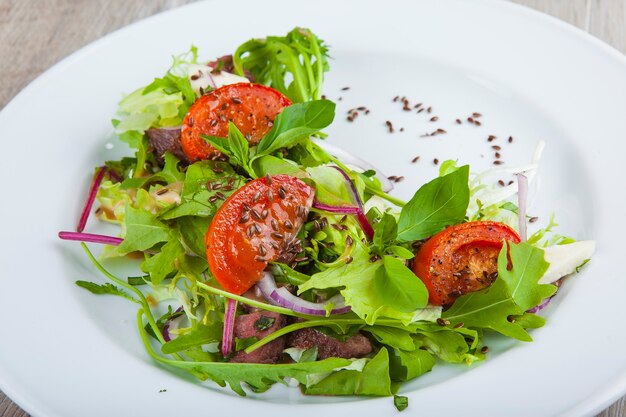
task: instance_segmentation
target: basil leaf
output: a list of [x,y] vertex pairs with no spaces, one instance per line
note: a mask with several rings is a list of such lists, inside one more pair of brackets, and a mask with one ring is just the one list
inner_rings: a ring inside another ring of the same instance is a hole
[[223,138],[215,136],[200,135],[204,140],[216,148],[221,152],[229,157],[231,164],[239,166],[249,171],[248,163],[249,161],[249,143],[241,132],[233,122],[229,122],[229,127],[228,138]]
[[466,165],[442,177],[437,178],[422,186],[402,209],[398,223],[398,240],[405,242],[427,238],[442,230],[446,227],[463,221],[469,202],[469,166]]
[[297,103],[287,107],[279,114],[274,121],[274,125],[270,131],[259,143],[257,150],[257,156],[270,154],[282,148],[292,146],[306,139],[313,134],[317,133],[332,123],[335,115],[335,104],[328,100],[316,100],[303,103]]

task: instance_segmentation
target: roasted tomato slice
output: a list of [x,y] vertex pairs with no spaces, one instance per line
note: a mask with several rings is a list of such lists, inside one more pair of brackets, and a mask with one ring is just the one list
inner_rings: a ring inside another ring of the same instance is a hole
[[297,178],[286,175],[277,175],[273,177],[265,177],[250,182],[230,196],[216,213],[210,225],[205,238],[208,263],[211,271],[218,281],[227,291],[237,294],[242,294],[261,278],[262,274],[268,263],[283,257],[293,256],[302,249],[296,236],[307,216],[314,197],[314,189]]
[[487,221],[475,221],[449,227],[429,239],[420,249],[416,255],[413,269],[415,273],[425,284],[429,292],[429,304],[447,306],[461,295],[482,289],[492,284],[497,276],[497,258],[502,247],[503,241],[520,242],[520,238],[516,231],[502,223]]
[[192,105],[184,119],[181,132],[181,143],[183,151],[191,162],[210,158],[220,154],[219,151],[202,139],[200,135],[228,137],[228,127],[230,120],[234,123],[252,144],[258,143],[265,134],[269,132],[277,115],[281,112],[284,107],[291,105],[291,101],[286,97],[276,90],[259,84],[245,83],[238,83],[220,87],[201,97]]

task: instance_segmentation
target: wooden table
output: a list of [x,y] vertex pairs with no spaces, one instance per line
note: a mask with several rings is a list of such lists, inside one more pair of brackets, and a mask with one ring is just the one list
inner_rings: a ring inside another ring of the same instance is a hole
[[[0,0],[0,87],[0,108],[4,107],[23,87],[63,57],[114,30],[161,11],[192,2],[191,0],[102,0],[98,1],[82,0]],[[626,52],[626,0],[511,0],[557,17],[578,27],[603,40],[622,52]],[[0,417],[24,417],[29,416],[0,391]],[[626,395],[598,416],[600,417],[626,417]]]

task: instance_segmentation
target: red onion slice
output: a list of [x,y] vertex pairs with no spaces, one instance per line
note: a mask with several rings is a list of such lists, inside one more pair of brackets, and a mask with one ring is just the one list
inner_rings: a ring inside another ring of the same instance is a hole
[[58,235],[62,240],[69,240],[85,242],[105,244],[116,246],[120,245],[123,241],[123,239],[115,237],[103,235],[86,233],[72,232],[61,231]]
[[343,162],[360,168],[364,171],[373,170],[376,172],[376,176],[380,182],[382,190],[387,193],[391,191],[394,187],[391,181],[377,168],[368,162],[356,156],[341,148],[331,144],[324,140],[315,138],[312,138],[313,142],[321,148],[339,159]]
[[353,195],[356,202],[358,206],[359,211],[356,213],[358,222],[368,239],[372,241],[374,234],[374,229],[365,215],[362,202],[357,190],[353,182],[345,171],[338,167],[333,167],[339,171],[350,186]]
[[237,301],[229,298],[230,299],[226,299],[226,307],[224,317],[224,323],[222,345],[222,353],[224,357],[230,356],[232,349],[234,332],[235,316],[237,305]]
[[271,273],[265,272],[263,278],[256,284],[262,295],[266,298],[269,303],[289,309],[303,314],[319,316],[326,316],[327,312],[326,306],[330,303],[334,305],[329,314],[343,314],[347,313],[351,310],[350,306],[345,306],[345,301],[341,295],[333,297],[325,303],[315,303],[304,300],[292,294],[285,288],[278,288]]
[[165,341],[168,342],[172,340],[171,334],[170,333],[170,329],[176,328],[181,321],[184,317],[184,314],[179,314],[183,312],[183,308],[182,306],[178,308],[166,322],[162,330],[162,334]]
[[326,211],[331,213],[342,214],[353,214],[355,215],[361,213],[360,209],[356,207],[344,206],[335,206],[329,205],[314,201],[311,207],[321,210]]
[[77,232],[81,232],[83,231],[87,221],[95,199],[98,189],[107,170],[107,167],[100,167],[95,177],[92,181],[89,191],[88,196],[83,208],[77,228]]
[[528,196],[528,179],[523,173],[519,173],[515,176],[517,176],[518,186],[518,219],[520,238],[522,242],[526,242],[527,238],[526,208],[526,204]]

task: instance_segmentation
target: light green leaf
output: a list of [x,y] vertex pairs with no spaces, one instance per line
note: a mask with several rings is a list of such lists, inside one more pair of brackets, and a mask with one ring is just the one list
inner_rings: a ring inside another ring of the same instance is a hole
[[169,354],[183,351],[206,344],[222,341],[222,323],[215,322],[210,325],[199,324],[189,332],[181,335],[170,341],[163,344],[160,350],[165,354]]
[[389,374],[389,355],[387,349],[383,347],[365,366],[362,371],[350,370],[342,370],[335,372],[318,383],[305,389],[305,393],[309,395],[353,395],[376,396],[386,396],[393,395],[394,392]]
[[186,252],[178,239],[171,239],[164,245],[158,253],[146,259],[142,265],[142,270],[150,274],[151,281],[153,285],[159,285],[165,277],[176,270],[176,260]]
[[544,251],[528,244],[508,244],[512,266],[511,270],[507,269],[508,260],[505,252],[501,251],[498,258],[498,276],[505,281],[511,292],[511,296],[517,305],[526,310],[538,305],[546,298],[552,295],[556,290],[555,285],[543,284],[538,284],[538,280],[543,276],[549,265],[544,259]]
[[170,229],[166,224],[158,220],[152,213],[142,209],[136,209],[127,204],[126,209],[126,217],[125,221],[126,229],[126,235],[123,242],[118,248],[119,253],[124,254],[135,251],[141,251],[149,249],[158,243],[167,241],[170,236]]
[[403,261],[390,256],[383,256],[383,267],[377,270],[375,276],[375,284],[376,290],[383,303],[399,311],[408,313],[426,306],[428,299],[428,291],[422,281],[416,277],[414,273],[405,266]]

